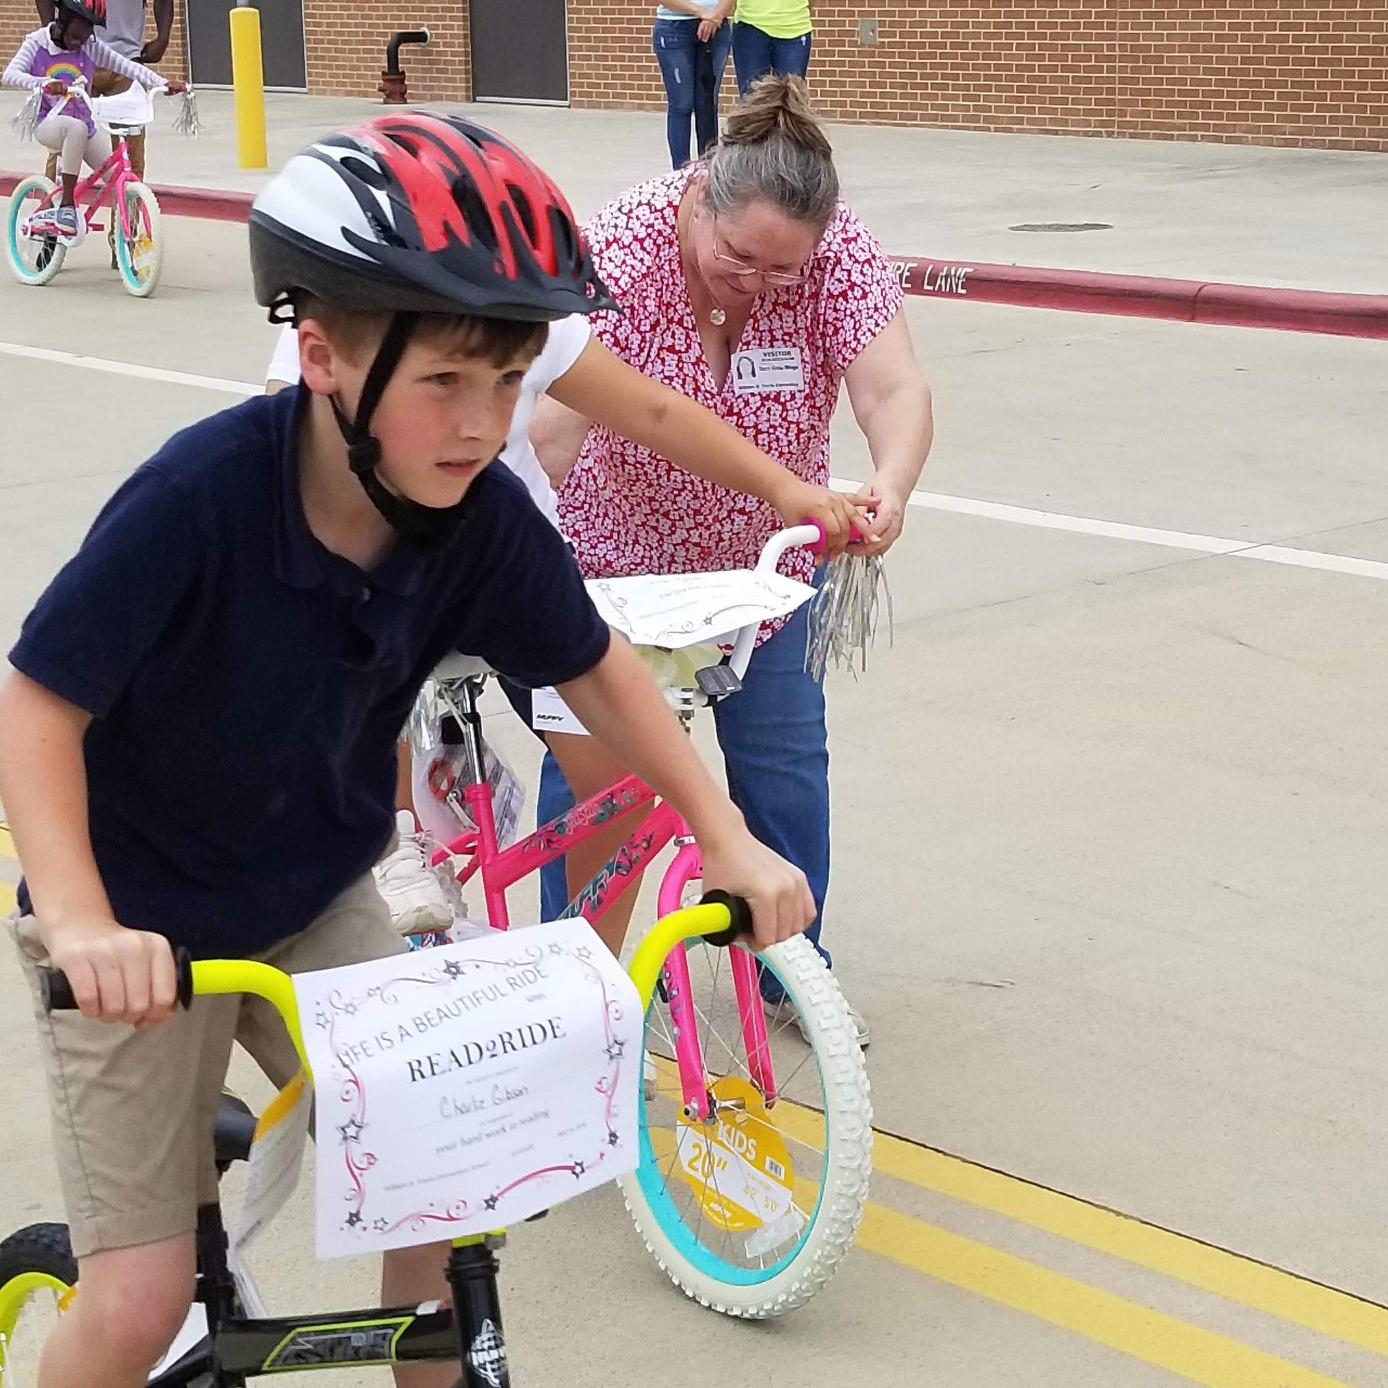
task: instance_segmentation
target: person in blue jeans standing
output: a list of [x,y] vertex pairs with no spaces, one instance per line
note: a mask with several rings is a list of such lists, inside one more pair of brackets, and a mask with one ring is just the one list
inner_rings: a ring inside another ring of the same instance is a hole
[[[828,484],[831,422],[844,386],[871,458],[873,473],[850,503],[859,509],[857,553],[881,554],[897,540],[932,438],[930,393],[914,357],[899,279],[877,240],[841,200],[829,142],[799,78],[767,76],[730,112],[720,143],[703,161],[628,190],[599,211],[584,229],[588,246],[622,312],[593,315],[593,333],[613,354],[712,411],[811,487]],[[558,487],[560,523],[587,578],[750,567],[791,506],[753,501],[689,476],[654,450],[551,402],[540,402],[530,431],[537,455]],[[820,927],[831,876],[829,755],[824,688],[805,667],[807,611],[763,625],[740,692],[715,707],[716,728],[732,798],[756,834],[803,870],[810,883],[818,915],[807,936],[829,962]],[[615,781],[624,769],[593,737],[550,730],[536,816],[543,824]],[[542,914],[554,919],[637,827],[625,819],[606,826],[541,873]],[[635,894],[630,888],[595,927],[609,948],[619,951]],[[768,1013],[791,1021],[784,991],[769,971],[761,982]],[[790,577],[813,580],[813,558],[799,549],[781,561]],[[534,726],[529,693],[511,688],[512,705]],[[868,1023],[851,1007],[860,1045],[869,1040]],[[772,362],[787,362],[785,373],[768,374]]]
[[736,78],[740,97],[746,98],[755,81],[768,74],[806,78],[812,43],[812,23],[809,0],[738,0],[733,28],[732,44]]
[[732,43],[731,23],[726,22],[737,0],[670,0],[658,6],[652,39],[667,98],[667,137],[673,168],[682,168],[691,158],[691,117],[693,122],[697,155],[702,155],[717,142],[719,95]]

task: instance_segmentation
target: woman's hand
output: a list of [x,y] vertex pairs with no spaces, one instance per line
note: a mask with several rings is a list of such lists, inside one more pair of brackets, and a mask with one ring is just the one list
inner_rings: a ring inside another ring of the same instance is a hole
[[865,538],[848,546],[849,552],[856,555],[869,556],[885,554],[899,538],[904,526],[905,500],[894,486],[879,477],[873,479],[863,503],[871,515],[870,534],[865,531]]
[[64,81],[55,79],[45,83],[43,89],[46,94],[59,97],[66,96],[69,89],[68,84]]
[[850,495],[811,485],[787,474],[786,481],[773,499],[773,504],[787,526],[797,526],[809,521],[817,522],[825,531],[827,542],[827,557],[832,558],[844,550],[855,531],[866,540],[875,540],[878,531],[868,514],[872,505],[878,503],[875,494],[866,492]]
[[171,96],[186,93],[188,89],[187,84],[180,80],[172,79],[165,82],[164,91],[166,95]]
[[702,43],[706,43],[713,38],[721,24],[722,20],[710,18],[698,21],[697,40]]

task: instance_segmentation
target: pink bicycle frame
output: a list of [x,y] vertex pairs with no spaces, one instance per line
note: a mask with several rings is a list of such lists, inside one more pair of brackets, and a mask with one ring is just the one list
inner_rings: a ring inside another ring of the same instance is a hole
[[[491,786],[484,780],[469,783],[463,793],[476,829],[459,836],[435,860],[441,862],[449,855],[470,860],[457,877],[461,885],[480,875],[489,923],[496,928],[509,928],[508,889],[613,823],[657,801],[654,791],[634,776],[628,776],[502,851],[497,843]],[[680,908],[685,887],[702,875],[701,856],[685,821],[661,800],[564,912],[595,923],[637,879],[646,863],[672,841],[680,845],[674,861],[666,872],[659,891],[658,909],[661,917]],[[685,1115],[692,1120],[707,1121],[712,1107],[693,1003],[687,948],[682,945],[667,958],[662,976],[672,1021]],[[747,949],[733,948],[730,957],[750,1076],[769,1104],[775,1103],[776,1091],[755,959]]]
[[[126,185],[134,180],[125,139],[113,134],[113,152],[103,165],[77,184],[73,201],[80,206],[85,202],[83,213],[87,231],[102,231],[106,226],[93,220],[103,200],[110,194],[113,204],[113,219],[118,216],[121,234],[128,239],[130,234],[129,216],[124,193]],[[36,209],[29,219],[56,206],[61,187],[60,182],[54,190]],[[68,100],[76,99],[77,93],[69,92]],[[63,109],[61,103],[55,110]],[[85,93],[81,97],[85,104]]]

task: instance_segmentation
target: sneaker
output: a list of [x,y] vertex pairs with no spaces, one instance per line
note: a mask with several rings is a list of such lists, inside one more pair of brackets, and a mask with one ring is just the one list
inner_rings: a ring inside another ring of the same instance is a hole
[[[764,1012],[769,1022],[775,1027],[782,1028],[789,1022],[793,1022],[807,1043],[809,1039],[801,1013],[788,996],[783,995],[779,1001],[763,1000]],[[847,1010],[859,1047],[865,1050],[870,1046],[871,1034],[863,1014],[849,1003]]]
[[372,869],[376,884],[389,909],[393,925],[402,935],[413,935],[448,929],[453,919],[453,913],[443,887],[430,862],[431,853],[423,835],[417,831],[413,814],[405,810],[397,812],[398,847]]
[[53,228],[58,237],[68,244],[74,244],[80,239],[81,231],[76,206],[61,206],[55,212],[53,218]]

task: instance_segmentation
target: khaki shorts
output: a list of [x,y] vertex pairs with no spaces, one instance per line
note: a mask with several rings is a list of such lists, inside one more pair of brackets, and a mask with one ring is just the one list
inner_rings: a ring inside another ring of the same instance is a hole
[[[93,1021],[75,1013],[45,1014],[38,1000],[34,970],[48,962],[33,917],[11,918],[22,962],[34,991],[34,1007],[49,1093],[56,1163],[76,1257],[159,1241],[194,1232],[198,1206],[217,1199],[217,1182],[212,1143],[213,1127],[234,1040],[239,1041],[278,1087],[295,1074],[299,1062],[280,1017],[264,1000],[233,997],[199,998],[168,1023],[139,1032],[126,1025]],[[306,929],[259,957],[292,974],[404,953],[408,944],[391,926],[386,907],[369,874],[344,892]]]

